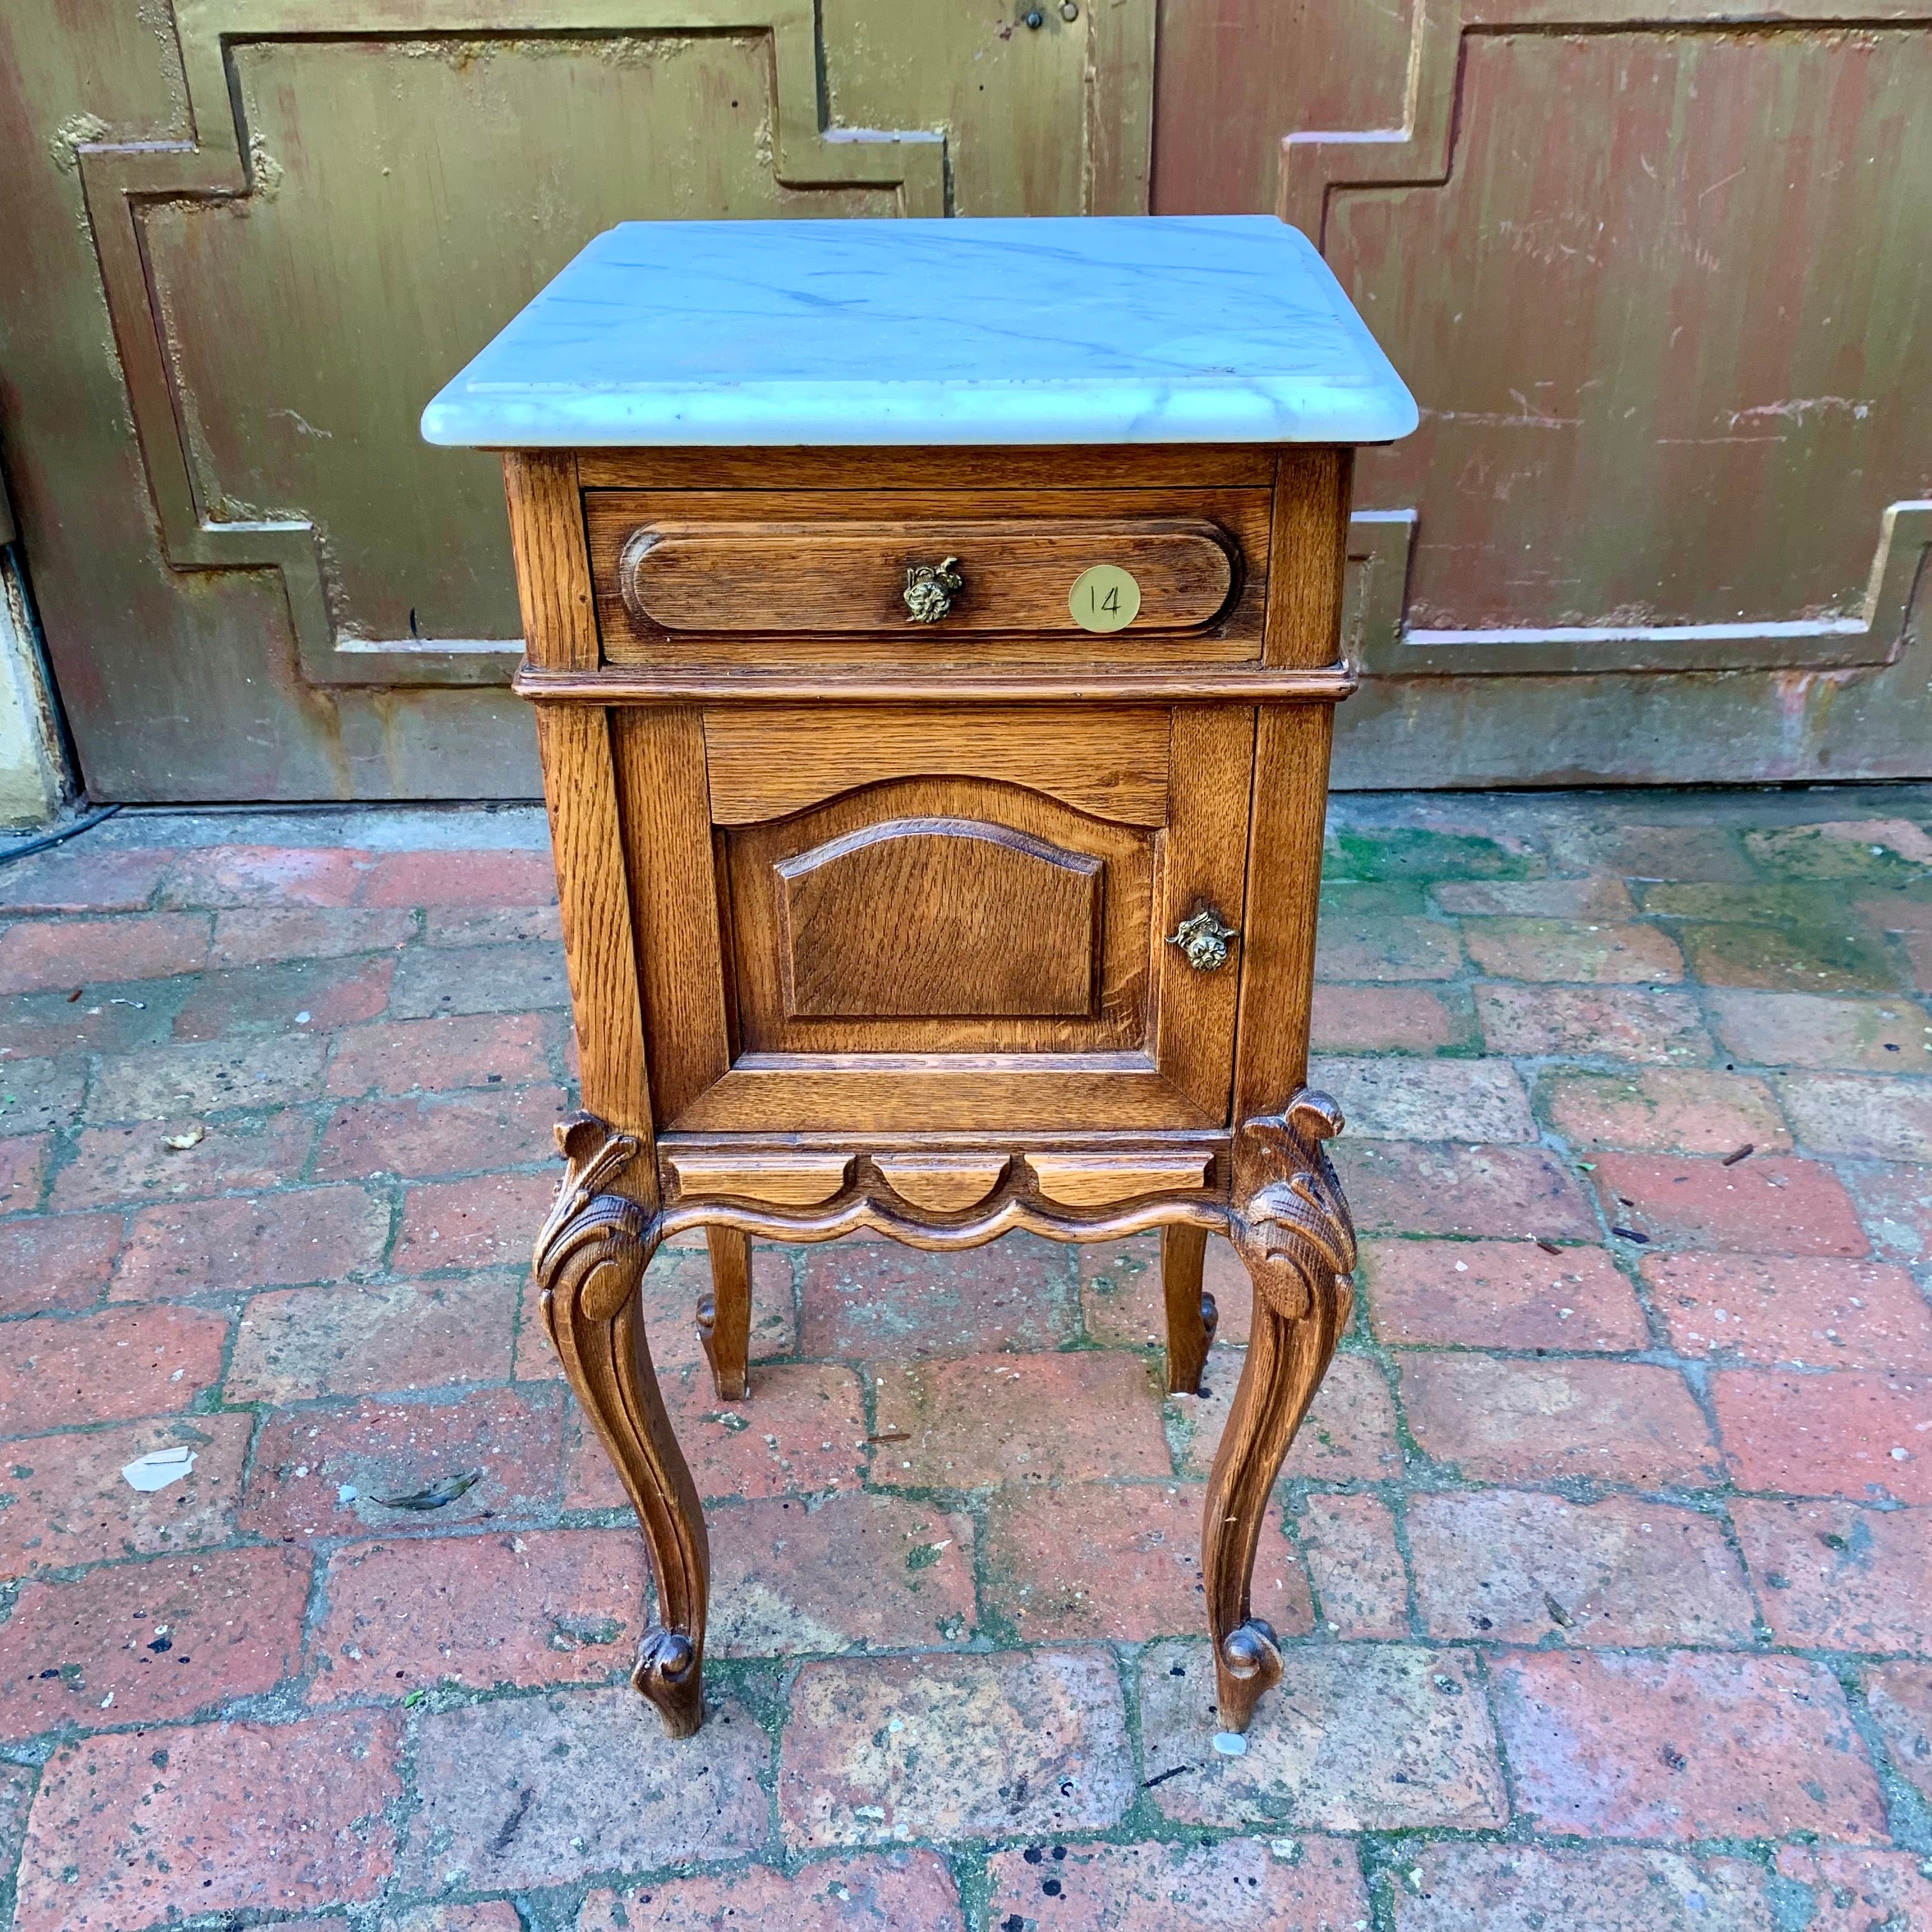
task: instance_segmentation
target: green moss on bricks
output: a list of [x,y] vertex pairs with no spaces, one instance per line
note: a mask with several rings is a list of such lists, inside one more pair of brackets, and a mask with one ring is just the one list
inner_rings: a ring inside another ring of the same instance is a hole
[[1542,876],[1546,868],[1541,856],[1532,851],[1513,849],[1499,840],[1478,835],[1453,834],[1424,830],[1373,831],[1347,830],[1334,834],[1324,853],[1324,872],[1333,879],[1370,881],[1443,878],[1519,879]]
[[1829,926],[1808,924],[1770,927],[1736,924],[1688,926],[1678,930],[1697,978],[1710,986],[1827,994],[1859,992],[1896,992],[1904,986],[1903,972],[1882,945],[1843,914]]
[[1322,914],[1340,916],[1378,916],[1421,914],[1428,911],[1425,883],[1419,879],[1370,883],[1345,878],[1330,878],[1324,875],[1321,888],[1320,902]]
[[1748,831],[1743,839],[1746,851],[1756,867],[1771,877],[1854,880],[1885,885],[1904,880],[1932,882],[1932,838],[1922,826],[1907,819],[1872,819]]

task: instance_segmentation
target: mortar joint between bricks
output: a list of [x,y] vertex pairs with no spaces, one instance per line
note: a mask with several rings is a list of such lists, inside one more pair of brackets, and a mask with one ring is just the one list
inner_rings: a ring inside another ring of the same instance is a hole
[[1888,1834],[1900,1848],[1924,1854],[1932,1852],[1932,1804],[1912,1781],[1902,1775],[1892,1759],[1891,1750],[1868,1702],[1864,1678],[1865,1660],[1833,1653],[1817,1660],[1839,1682],[1855,1729],[1876,1772],[1886,1808]]

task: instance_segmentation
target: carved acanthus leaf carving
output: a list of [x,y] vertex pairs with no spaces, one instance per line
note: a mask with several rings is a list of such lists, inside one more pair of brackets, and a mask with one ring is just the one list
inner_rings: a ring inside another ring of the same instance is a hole
[[1340,1134],[1345,1124],[1339,1106],[1328,1094],[1305,1089],[1296,1094],[1281,1115],[1254,1117],[1241,1125],[1233,1150],[1236,1194],[1228,1214],[1229,1234],[1258,1288],[1278,1313],[1291,1321],[1304,1318],[1316,1298],[1332,1292],[1336,1279],[1352,1274],[1358,1256],[1352,1219],[1324,1143]]
[[634,1137],[614,1130],[596,1115],[580,1112],[556,1124],[557,1144],[568,1164],[565,1179],[538,1235],[533,1262],[547,1327],[557,1342],[558,1295],[568,1297],[571,1315],[596,1322],[608,1322],[629,1298],[656,1243],[650,1213],[623,1196],[602,1192],[602,1187],[637,1155],[640,1143]]

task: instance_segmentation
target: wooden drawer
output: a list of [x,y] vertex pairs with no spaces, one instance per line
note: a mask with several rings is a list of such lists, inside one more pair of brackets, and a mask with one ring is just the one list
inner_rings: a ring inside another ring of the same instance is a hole
[[[1222,614],[1233,593],[1239,563],[1231,538],[1206,519],[1059,519],[729,523],[664,520],[638,525],[623,544],[617,582],[626,610],[638,628],[668,636],[903,634],[909,622],[944,625],[946,632],[1110,631],[1138,622],[1144,631],[1203,628]],[[1081,584],[1093,566],[1111,566],[1132,577],[1131,617],[1117,584],[1103,611],[1096,584]],[[920,594],[915,578],[940,567],[946,575],[923,594],[946,608],[922,619],[914,616],[907,596]]]
[[[1255,663],[1261,656],[1269,539],[1270,494],[1265,489],[850,493],[590,490],[584,501],[603,657],[611,664],[907,665],[943,668],[1068,663]],[[910,572],[945,572],[916,598],[929,614],[923,622],[908,602]]]

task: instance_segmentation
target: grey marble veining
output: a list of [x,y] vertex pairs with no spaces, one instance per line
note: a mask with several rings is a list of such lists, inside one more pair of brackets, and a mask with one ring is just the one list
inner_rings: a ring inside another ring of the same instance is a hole
[[1418,422],[1414,401],[1315,250],[1298,232],[1268,217],[627,223],[596,238],[427,408],[422,434],[434,444],[493,446],[1122,443],[1190,441],[1368,442],[1402,436]]

